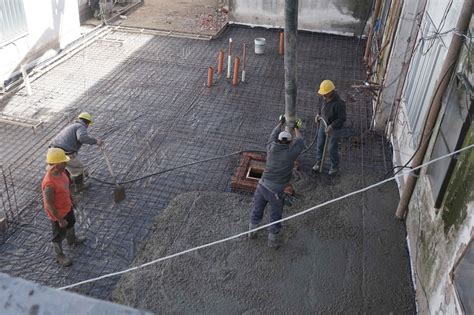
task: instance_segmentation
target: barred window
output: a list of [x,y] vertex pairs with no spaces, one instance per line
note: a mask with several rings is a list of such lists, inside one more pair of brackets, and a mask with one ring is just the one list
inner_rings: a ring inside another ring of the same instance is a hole
[[23,2],[23,0],[0,0],[0,46],[6,44],[27,33],[27,26]]

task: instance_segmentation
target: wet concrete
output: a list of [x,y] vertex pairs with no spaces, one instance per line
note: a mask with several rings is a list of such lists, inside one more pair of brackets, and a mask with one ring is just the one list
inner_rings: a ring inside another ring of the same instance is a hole
[[[392,217],[398,198],[395,184],[391,183],[364,194],[354,196],[329,205],[284,223],[283,246],[277,251],[266,246],[267,230],[259,230],[257,240],[249,240],[244,237],[159,263],[123,276],[113,295],[114,301],[158,313],[254,314],[267,313],[415,313],[415,309],[403,229]],[[252,203],[252,196],[232,193],[192,192],[177,196],[157,218],[150,236],[132,264],[134,266],[168,255],[245,231]],[[345,168],[341,175],[333,179],[323,175],[299,174],[299,179],[295,184],[298,200],[296,206],[285,209],[285,217],[344,194],[363,185],[359,172]],[[378,180],[368,174],[368,181]]]

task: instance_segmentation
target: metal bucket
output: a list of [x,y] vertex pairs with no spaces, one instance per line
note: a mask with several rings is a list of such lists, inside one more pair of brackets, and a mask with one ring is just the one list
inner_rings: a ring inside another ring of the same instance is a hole
[[265,38],[257,38],[254,40],[255,46],[255,54],[262,54],[264,53],[265,45]]

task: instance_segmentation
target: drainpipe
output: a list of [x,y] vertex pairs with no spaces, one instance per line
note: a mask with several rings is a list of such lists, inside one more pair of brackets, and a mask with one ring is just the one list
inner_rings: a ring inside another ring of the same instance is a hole
[[[419,166],[423,161],[429,144],[433,129],[437,121],[442,102],[443,95],[444,95],[449,82],[463,42],[463,37],[455,34],[453,37],[437,81],[439,85],[435,92],[430,108],[425,126],[424,127],[419,147],[415,154],[411,167],[414,168]],[[420,170],[416,170],[414,174],[410,174],[403,188],[402,195],[395,215],[397,219],[403,219],[407,211],[410,200],[413,193]],[[466,34],[472,14],[472,0],[464,0],[463,6],[456,26],[457,33]]]
[[285,117],[290,126],[294,125],[296,118],[297,79],[297,39],[298,17],[298,0],[285,0],[285,20],[284,43],[284,60],[285,82]]

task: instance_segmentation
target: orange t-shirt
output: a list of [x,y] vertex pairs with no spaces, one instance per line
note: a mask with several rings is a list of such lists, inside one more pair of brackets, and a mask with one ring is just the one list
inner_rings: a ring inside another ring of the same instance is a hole
[[[72,202],[69,187],[69,179],[65,173],[63,173],[59,176],[55,176],[47,172],[42,182],[42,192],[44,207],[48,216],[51,220],[56,221],[65,217],[69,213],[72,208]],[[51,187],[54,192],[54,205],[58,213],[59,218],[55,218],[50,211],[47,205],[46,200],[44,193],[46,186]]]

